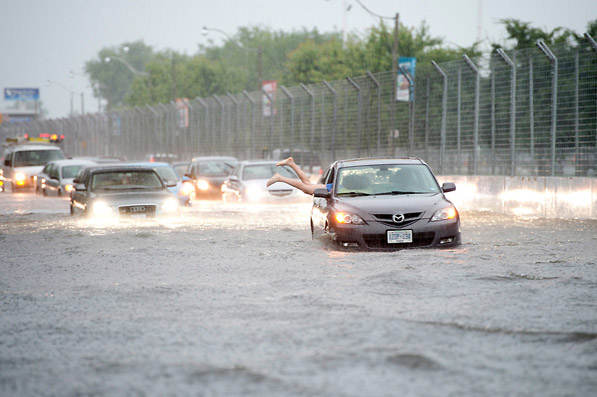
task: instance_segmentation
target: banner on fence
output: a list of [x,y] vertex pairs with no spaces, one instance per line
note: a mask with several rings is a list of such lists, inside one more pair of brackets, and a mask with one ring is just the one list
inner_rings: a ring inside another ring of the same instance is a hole
[[189,126],[189,109],[185,101],[185,99],[181,98],[177,98],[176,100],[176,104],[178,115],[178,127],[181,128],[188,128]]
[[274,103],[275,96],[277,85],[276,81],[263,81],[262,85],[263,91],[263,116],[270,116],[275,114]]
[[[397,71],[396,101],[407,101],[412,100],[410,90],[410,85],[408,79],[399,71]],[[398,64],[409,72],[414,80],[415,75],[416,63],[416,58],[412,57],[399,57],[399,61]]]

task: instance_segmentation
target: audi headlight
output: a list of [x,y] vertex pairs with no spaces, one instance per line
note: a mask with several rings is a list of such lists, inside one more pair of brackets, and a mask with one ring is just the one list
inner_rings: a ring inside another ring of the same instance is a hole
[[197,183],[197,188],[204,191],[209,189],[209,183],[205,180],[198,180]]
[[17,182],[21,182],[26,180],[27,176],[23,173],[21,172],[19,172],[15,174],[15,179]]
[[457,216],[457,211],[455,207],[448,207],[439,210],[435,212],[431,219],[431,221],[439,221],[453,219]]
[[176,199],[172,198],[168,198],[162,205],[161,209],[165,212],[174,212],[178,211],[179,207],[178,201]]
[[93,204],[91,210],[93,215],[99,216],[103,216],[112,214],[113,210],[109,205],[102,201],[98,201],[94,203]]
[[335,215],[335,219],[337,223],[344,224],[348,224],[361,225],[365,224],[364,220],[359,216],[358,215],[344,212],[337,212]]

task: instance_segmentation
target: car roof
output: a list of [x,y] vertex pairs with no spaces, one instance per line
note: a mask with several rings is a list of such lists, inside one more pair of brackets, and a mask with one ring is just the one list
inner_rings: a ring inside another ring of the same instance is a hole
[[192,162],[201,161],[220,160],[228,160],[237,162],[239,160],[238,159],[234,157],[218,156],[207,156],[203,157],[196,157],[191,160]]
[[39,143],[35,144],[31,143],[26,143],[28,144],[23,144],[12,146],[10,146],[7,148],[13,151],[37,150],[58,150],[62,151],[62,149],[58,146],[52,144],[44,143]]
[[92,173],[98,173],[106,171],[109,172],[123,172],[132,171],[145,170],[154,171],[152,167],[147,166],[133,165],[125,165],[119,164],[117,165],[102,165],[98,167],[94,167],[89,171]]
[[393,164],[427,164],[419,158],[415,157],[376,157],[372,158],[360,158],[341,160],[336,161],[337,168],[347,167],[351,167],[372,165]]
[[152,168],[153,167],[172,167],[172,165],[168,163],[164,162],[131,162],[133,163],[128,163],[124,165],[130,165],[148,167]]
[[244,166],[249,165],[265,165],[276,164],[280,161],[272,160],[244,160],[245,161],[241,161],[239,164]]
[[63,159],[59,160],[54,160],[49,163],[56,164],[61,166],[70,165],[84,165],[82,166],[89,165],[95,165],[96,163],[92,161],[88,160],[78,159]]

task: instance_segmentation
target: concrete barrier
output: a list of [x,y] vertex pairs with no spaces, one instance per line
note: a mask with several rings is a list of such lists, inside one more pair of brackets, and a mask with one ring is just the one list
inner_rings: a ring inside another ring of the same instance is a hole
[[458,188],[455,192],[447,193],[447,197],[462,211],[472,210],[481,211],[488,211],[512,215],[549,218],[592,219],[597,219],[597,178],[579,177],[519,177],[497,176],[438,176],[439,183],[454,182]]

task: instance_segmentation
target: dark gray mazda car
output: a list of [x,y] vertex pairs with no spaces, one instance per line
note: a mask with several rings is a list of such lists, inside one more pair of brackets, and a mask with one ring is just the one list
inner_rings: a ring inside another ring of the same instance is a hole
[[461,241],[459,213],[454,205],[443,194],[457,189],[453,183],[444,183],[441,187],[428,165],[418,158],[370,158],[338,161],[331,165],[322,178],[321,182],[327,185],[329,189],[317,189],[314,194],[314,199],[311,215],[311,230],[314,238],[328,238],[344,247],[377,250],[397,249],[417,247],[447,247],[459,245]]

